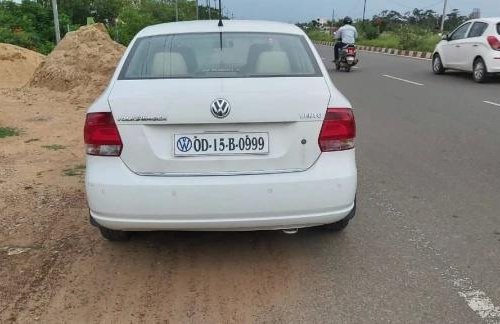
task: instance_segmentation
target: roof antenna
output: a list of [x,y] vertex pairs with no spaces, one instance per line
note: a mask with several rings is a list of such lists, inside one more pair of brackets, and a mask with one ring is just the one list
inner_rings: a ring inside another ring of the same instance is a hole
[[222,16],[222,11],[221,0],[219,0],[219,20],[218,25],[219,27],[223,27]]
[[[222,11],[221,0],[219,0],[219,20],[218,25],[219,27],[223,27],[222,16]],[[222,34],[222,30],[220,30],[220,46],[221,52],[223,49],[223,43]]]

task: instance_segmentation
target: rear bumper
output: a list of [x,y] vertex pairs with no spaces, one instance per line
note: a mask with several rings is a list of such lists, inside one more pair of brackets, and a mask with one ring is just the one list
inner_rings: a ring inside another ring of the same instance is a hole
[[331,223],[341,220],[349,215],[354,206],[357,178],[354,150],[322,154],[314,166],[305,172],[260,175],[179,177],[138,176],[129,170],[119,158],[87,156],[86,188],[88,201],[92,218],[100,225],[111,229],[137,231],[164,230],[266,230],[307,227]]
[[486,58],[486,62],[487,68],[489,73],[500,73],[500,51],[495,51],[490,57]]

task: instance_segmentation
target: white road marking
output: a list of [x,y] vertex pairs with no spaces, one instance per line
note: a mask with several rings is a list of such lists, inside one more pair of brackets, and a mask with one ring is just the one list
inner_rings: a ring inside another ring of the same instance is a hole
[[[434,247],[432,243],[420,229],[404,224],[403,229],[408,233],[409,241],[414,243],[416,248],[423,253],[425,253],[433,258],[437,264],[436,270],[443,269],[447,269],[441,272],[441,277],[446,281],[451,283],[458,295],[464,299],[470,309],[474,311],[486,324],[500,324],[500,307],[493,304],[492,300],[480,289],[476,285],[473,280],[464,273],[455,267],[449,265],[453,262],[445,257],[445,256],[438,248]],[[383,193],[379,192],[368,199],[375,200],[376,205],[385,209],[385,213],[391,217],[398,218],[403,218],[404,213],[396,209],[389,200],[385,197]]]
[[423,86],[423,84],[416,82],[400,78],[388,75],[382,75],[382,76],[392,79],[404,82],[415,85],[419,86]]
[[468,290],[465,292],[459,292],[459,295],[465,299],[469,307],[475,312],[483,319],[491,323],[497,323],[500,319],[500,307],[495,307],[490,298],[483,292],[479,290],[473,290],[469,288],[465,288]]
[[492,105],[499,107],[500,107],[500,104],[498,103],[493,102],[489,101],[483,101],[484,103]]

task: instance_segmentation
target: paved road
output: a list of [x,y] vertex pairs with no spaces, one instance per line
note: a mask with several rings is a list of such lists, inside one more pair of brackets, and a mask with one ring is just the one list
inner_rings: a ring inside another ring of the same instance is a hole
[[[485,322],[500,323],[500,219],[500,79],[484,85],[473,84],[470,76],[460,73],[438,76],[432,75],[428,61],[361,52],[359,67],[351,73],[335,73],[331,76],[339,89],[350,98],[356,111],[359,130],[358,159],[360,174],[360,214],[347,235],[358,246],[362,242],[380,259],[369,266],[371,257],[352,263],[348,271],[355,280],[366,280],[368,293],[362,294],[363,309],[378,319],[390,319],[397,322],[435,322],[480,323],[483,316]],[[331,48],[322,46],[318,48],[326,63],[331,60]],[[376,278],[375,273],[383,272],[383,267],[387,267],[383,278]],[[356,261],[360,255],[351,250],[349,254]],[[370,294],[378,290],[381,300]],[[382,300],[390,306],[376,307]],[[360,269],[371,269],[370,275]]]

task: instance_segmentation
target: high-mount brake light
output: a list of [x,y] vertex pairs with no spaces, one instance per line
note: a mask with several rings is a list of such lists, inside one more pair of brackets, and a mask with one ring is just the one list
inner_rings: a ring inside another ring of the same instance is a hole
[[96,113],[88,113],[86,119],[84,130],[84,140],[86,148],[86,153],[89,155],[104,156],[120,156],[123,146],[119,132],[111,112],[98,112]]
[[319,145],[322,152],[326,152],[348,150],[354,148],[354,142],[356,135],[356,128],[354,115],[352,109],[348,108],[328,108],[324,120],[318,140]]

